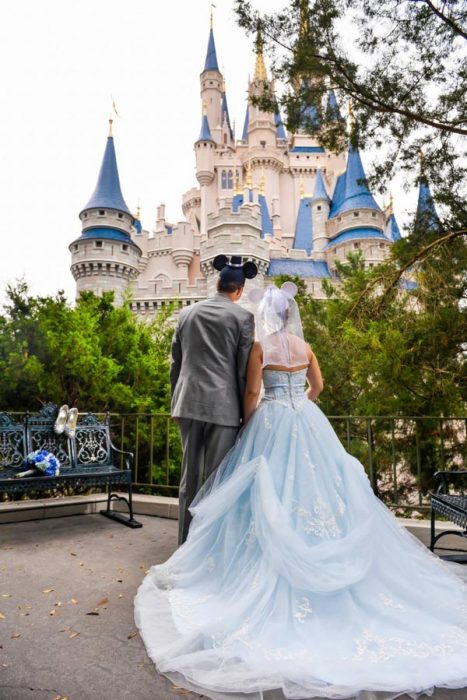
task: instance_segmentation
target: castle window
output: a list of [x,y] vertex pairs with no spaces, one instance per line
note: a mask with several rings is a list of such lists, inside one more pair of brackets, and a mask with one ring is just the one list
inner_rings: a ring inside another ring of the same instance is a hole
[[95,248],[102,248],[103,246],[103,245],[102,241],[95,241]]
[[317,207],[317,211],[321,211],[322,207],[323,206],[319,205]]
[[379,245],[380,248],[384,248],[384,243],[382,242],[380,242]]
[[74,250],[75,252],[78,251],[78,246],[76,243],[74,246]]
[[227,188],[229,189],[233,189],[233,171],[231,170],[229,170],[227,176]]
[[372,212],[372,217],[375,218],[376,216],[376,212]]
[[224,144],[227,144],[227,134],[224,134],[223,140]]
[[225,170],[222,170],[221,177],[221,188],[223,189],[227,189],[227,174]]
[[99,210],[99,216],[105,216],[106,213],[105,210]]
[[122,246],[122,250],[123,252],[127,252],[128,250],[128,246],[127,244],[123,244]]
[[353,245],[354,249],[358,249],[360,246],[361,245],[357,242],[353,242],[355,243]]
[[88,214],[86,213],[84,213],[84,218],[87,218]]
[[118,213],[118,217],[119,219],[123,219],[123,215],[122,213]]
[[353,212],[354,217],[358,217],[359,216],[359,212]]

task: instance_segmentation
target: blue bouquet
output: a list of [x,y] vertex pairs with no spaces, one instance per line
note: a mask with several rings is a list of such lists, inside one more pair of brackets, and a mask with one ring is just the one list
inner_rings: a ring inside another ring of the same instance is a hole
[[45,450],[36,450],[36,451],[29,453],[24,461],[24,466],[30,468],[26,471],[20,472],[14,476],[18,478],[41,475],[48,476],[58,476],[60,472],[60,462],[53,454]]

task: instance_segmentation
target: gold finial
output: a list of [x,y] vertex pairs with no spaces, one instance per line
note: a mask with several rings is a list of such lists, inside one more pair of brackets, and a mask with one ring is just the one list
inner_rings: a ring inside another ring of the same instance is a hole
[[139,199],[138,202],[136,210],[136,213],[134,218],[135,218],[138,220],[140,220],[141,214],[141,205]]
[[264,195],[265,193],[265,177],[264,166],[262,166],[260,179],[259,182],[259,194]]
[[248,162],[246,168],[246,174],[245,183],[248,189],[251,189],[253,185],[252,180],[251,164],[252,163]]
[[305,195],[305,190],[304,186],[303,177],[304,176],[300,175],[300,186],[299,190],[300,194],[300,198],[303,199]]
[[255,78],[255,80],[265,81],[267,77],[266,74],[266,69],[264,60],[263,49],[264,44],[263,41],[261,27],[261,23],[262,22],[258,21],[257,29],[256,46]]
[[108,135],[109,137],[113,137],[112,128],[113,123],[113,119],[111,118],[110,117],[108,121],[109,123],[109,131]]
[[234,194],[240,194],[241,192],[239,185],[239,174],[238,170],[235,171],[234,184]]
[[422,174],[424,170],[425,160],[425,155],[423,150],[420,146],[419,153],[420,171]]
[[299,35],[300,39],[306,38],[309,33],[309,0],[302,0],[300,4],[299,15]]
[[216,4],[215,6],[214,3],[211,2],[210,7],[210,27],[211,31],[213,28],[213,9],[216,8]]
[[349,127],[350,132],[352,132],[354,128],[355,122],[355,121],[352,102],[353,101],[349,100],[348,107]]

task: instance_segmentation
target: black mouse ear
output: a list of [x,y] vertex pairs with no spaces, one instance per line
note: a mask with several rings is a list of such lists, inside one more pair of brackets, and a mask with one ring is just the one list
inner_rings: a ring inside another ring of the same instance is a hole
[[252,279],[257,276],[258,270],[256,264],[250,261],[247,261],[243,266],[243,270],[244,274],[247,279]]
[[220,271],[227,265],[228,261],[228,260],[227,256],[223,255],[217,255],[214,259],[212,265],[213,263],[213,267],[218,271]]

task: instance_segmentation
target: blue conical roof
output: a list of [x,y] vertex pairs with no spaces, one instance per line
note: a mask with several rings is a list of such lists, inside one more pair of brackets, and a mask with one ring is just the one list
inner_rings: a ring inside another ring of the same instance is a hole
[[305,250],[309,256],[313,249],[312,207],[311,204],[313,200],[309,197],[303,197],[300,201],[295,230],[295,234],[293,247],[295,249]]
[[95,189],[90,199],[82,211],[94,208],[107,208],[123,212],[132,216],[122,196],[113,137],[108,137],[103,159]]
[[394,213],[392,213],[389,218],[387,224],[387,232],[393,242],[397,242],[402,238],[398,224],[396,219]]
[[339,177],[334,193],[330,213],[330,219],[346,211],[366,208],[381,211],[369,189],[366,181],[366,177],[358,148],[350,146],[348,154],[347,167],[344,175]]
[[274,116],[275,123],[276,127],[276,135],[278,139],[283,139],[285,140],[287,138],[285,130],[279,111],[277,111]]
[[321,169],[317,170],[313,197],[313,201],[321,200],[325,200],[329,201],[329,197],[327,193],[322,173]]
[[242,134],[242,141],[246,141],[248,137],[249,117],[249,105],[247,104]]
[[231,138],[233,138],[233,133],[230,121],[230,119],[227,100],[226,94],[224,91],[222,98],[222,123],[225,117]]
[[201,130],[199,135],[197,141],[213,141],[213,139],[210,130],[208,119],[205,113],[202,118]]
[[210,30],[207,51],[203,72],[208,70],[215,71],[219,71],[215,44],[213,30],[212,27]]
[[417,210],[415,220],[415,227],[420,228],[424,228],[430,230],[435,230],[440,229],[441,225],[435,206],[429,185],[424,175],[422,175],[420,179],[418,199]]
[[342,118],[337,100],[333,89],[330,90],[328,94],[327,107],[327,118],[333,121],[341,121]]

